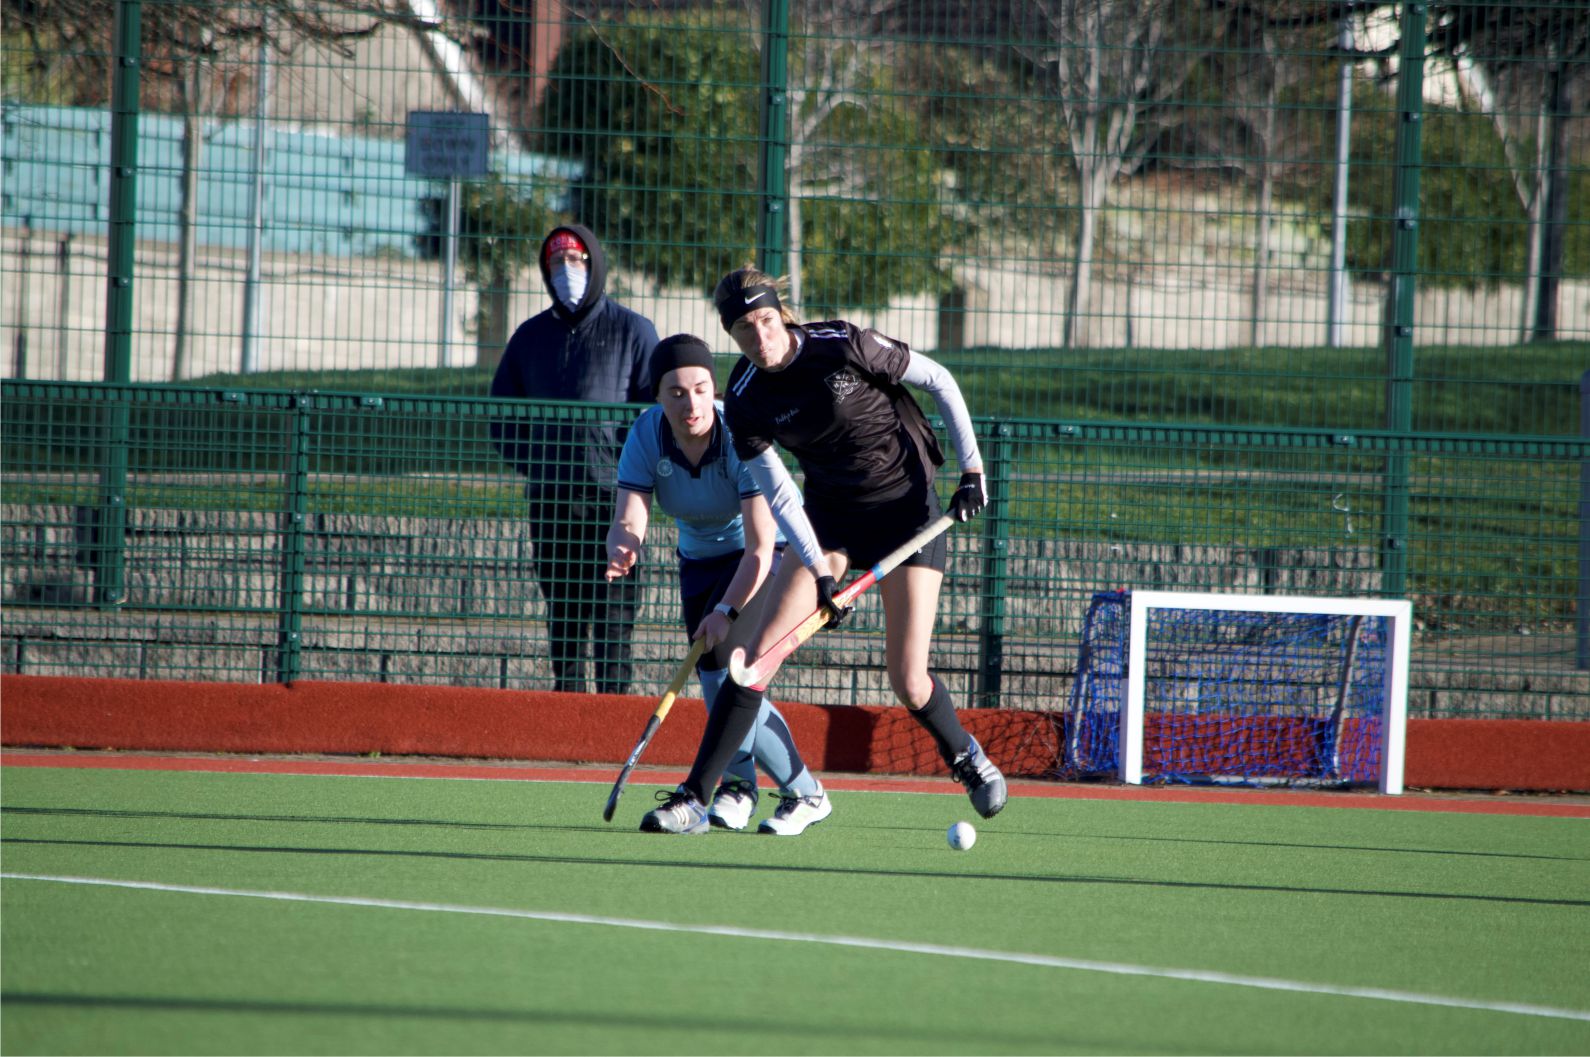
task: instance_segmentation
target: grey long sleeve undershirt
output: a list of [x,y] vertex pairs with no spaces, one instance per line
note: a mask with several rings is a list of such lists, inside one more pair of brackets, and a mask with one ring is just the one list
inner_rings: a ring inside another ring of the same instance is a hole
[[771,446],[760,453],[747,464],[752,478],[767,500],[775,520],[785,537],[796,550],[803,564],[820,576],[828,573],[821,546],[805,513],[802,499],[789,473]]
[[981,470],[982,462],[969,413],[958,385],[948,370],[932,359],[913,351],[910,356],[902,381],[932,394],[944,419],[962,472],[972,469]]

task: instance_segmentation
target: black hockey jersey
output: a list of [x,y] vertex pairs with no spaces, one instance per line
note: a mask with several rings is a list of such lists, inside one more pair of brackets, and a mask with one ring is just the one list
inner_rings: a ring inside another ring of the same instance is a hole
[[743,357],[732,370],[724,397],[725,417],[741,459],[752,459],[775,442],[795,456],[805,474],[804,490],[808,503],[873,505],[900,498],[922,479],[931,482],[934,468],[943,464],[943,455],[922,410],[900,381],[910,359],[909,347],[870,329],[864,330],[842,320],[793,326],[801,346],[787,367],[770,373]]

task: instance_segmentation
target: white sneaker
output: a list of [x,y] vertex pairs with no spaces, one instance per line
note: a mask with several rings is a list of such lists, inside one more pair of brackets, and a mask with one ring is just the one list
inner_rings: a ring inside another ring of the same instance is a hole
[[808,827],[827,818],[832,812],[832,804],[820,784],[815,795],[805,797],[781,793],[775,794],[782,802],[772,817],[761,821],[758,832],[786,836],[800,835]]
[[710,828],[707,818],[707,809],[681,786],[675,792],[659,791],[655,794],[661,805],[642,817],[640,828],[643,832],[653,832],[687,834],[705,834]]
[[757,807],[758,795],[755,785],[743,780],[732,780],[719,785],[712,802],[708,818],[712,826],[738,831],[746,828]]

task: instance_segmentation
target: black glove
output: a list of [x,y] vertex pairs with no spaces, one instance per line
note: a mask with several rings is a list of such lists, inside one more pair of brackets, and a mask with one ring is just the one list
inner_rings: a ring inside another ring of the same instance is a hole
[[838,626],[852,611],[853,607],[842,606],[834,600],[836,584],[835,578],[827,575],[817,577],[816,584],[819,607],[827,611],[831,618],[825,627],[830,628]]
[[950,500],[949,513],[959,522],[967,522],[983,510],[989,500],[983,472],[966,472],[961,475],[958,485]]

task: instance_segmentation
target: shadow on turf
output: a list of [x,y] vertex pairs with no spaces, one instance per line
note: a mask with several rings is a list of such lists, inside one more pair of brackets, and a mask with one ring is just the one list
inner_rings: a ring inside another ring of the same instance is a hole
[[362,824],[382,826],[425,826],[487,830],[518,830],[534,828],[523,824],[474,822],[439,819],[413,819],[340,816],[237,814],[91,808],[6,806],[0,814],[182,820],[187,821],[259,822],[347,824]]
[[[3,991],[0,1000],[8,1007],[25,1007],[156,1012],[265,1014],[450,1020],[535,1025],[560,1024],[578,1027],[621,1028],[681,1031],[699,1035],[703,1030],[741,1032],[749,1039],[774,1033],[853,1040],[860,1038],[919,1040],[942,1046],[944,1039],[943,1025],[925,1025],[920,1028],[825,1023],[818,1017],[776,1021],[763,1017],[729,1017],[693,1006],[688,1014],[677,1016],[623,1014],[608,1010],[590,1013],[545,1009],[512,1010],[369,1003],[277,1002],[248,999],[67,994],[43,992]],[[989,1044],[1013,1049],[1060,1046],[1091,1048],[1085,1039],[989,1031],[980,1026],[975,1042],[979,1053]]]
[[146,841],[93,840],[4,837],[0,845],[130,848],[270,854],[389,857],[488,862],[544,863],[566,865],[607,865],[677,869],[728,870],[890,878],[922,878],[1132,886],[1198,890],[1292,893],[1420,899],[1438,899],[1524,905],[1590,907],[1590,900],[1554,899],[1460,893],[1222,883],[1081,875],[1009,874],[923,870],[889,870],[843,867],[711,861],[651,860],[628,858],[388,849],[210,844]]
[[[1002,835],[1036,837],[1048,839],[1072,839],[1118,841],[1125,843],[1152,842],[1240,847],[1252,847],[1303,850],[1342,851],[1444,856],[1458,856],[1562,862],[1590,861],[1590,856],[1583,856],[1421,848],[1362,846],[1335,844],[1315,844],[1277,841],[1215,840],[1196,838],[1153,837],[1136,834],[1082,833],[1063,833],[1052,831],[1029,831],[1000,826],[999,831]],[[922,827],[860,824],[850,823],[851,828],[911,833],[923,833]]]
[[[550,829],[604,833],[623,831],[610,826],[473,822],[444,819],[418,819],[307,815],[278,815],[58,807],[7,806],[0,814],[237,822],[347,824],[400,827],[435,827],[474,830],[509,831]],[[1056,833],[1052,831],[1026,831],[1001,827],[1002,834],[1057,839],[1066,838],[1242,847],[1280,848],[1298,850],[1347,851],[1419,855],[1454,856],[1547,861],[1590,861],[1590,856],[1552,855],[1488,851],[1326,844],[1273,841],[1220,840],[1099,833]],[[924,832],[921,827],[855,824],[851,827],[917,834]]]

